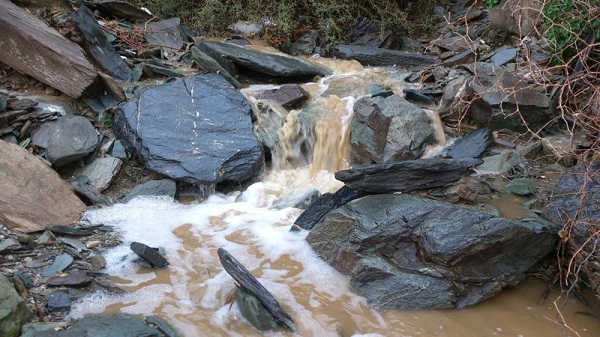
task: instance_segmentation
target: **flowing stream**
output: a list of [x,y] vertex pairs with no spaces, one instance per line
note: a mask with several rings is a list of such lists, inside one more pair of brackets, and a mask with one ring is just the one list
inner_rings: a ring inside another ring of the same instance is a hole
[[[156,315],[165,318],[185,336],[262,336],[241,315],[236,305],[230,305],[235,286],[233,280],[221,267],[217,254],[217,248],[223,247],[249,269],[293,317],[298,330],[296,334],[280,328],[265,335],[272,336],[597,336],[600,329],[600,320],[592,314],[599,311],[598,302],[591,299],[592,309],[571,298],[555,291],[542,303],[537,303],[546,285],[541,281],[529,280],[515,288],[503,291],[499,296],[468,309],[444,311],[416,311],[380,310],[369,307],[364,299],[351,291],[346,278],[317,257],[305,240],[306,232],[289,232],[291,226],[302,210],[287,206],[289,202],[317,188],[321,193],[336,191],[342,184],[334,179],[332,172],[347,167],[349,151],[348,138],[348,124],[353,102],[375,85],[400,93],[407,84],[401,81],[406,77],[400,69],[365,69],[356,62],[347,61],[315,60],[335,70],[334,75],[303,85],[313,98],[307,105],[318,119],[314,129],[307,130],[302,127],[302,111],[275,111],[285,117],[286,123],[282,129],[279,148],[273,154],[272,167],[265,172],[261,180],[243,191],[226,195],[216,194],[201,202],[184,203],[157,197],[138,198],[126,203],[89,211],[85,214],[91,222],[114,226],[123,233],[124,244],[106,252],[107,271],[118,285],[131,292],[124,295],[93,294],[83,299],[74,306],[71,316],[80,317],[87,313],[109,313],[120,312],[141,315]],[[164,248],[170,267],[161,270],[140,268],[134,261],[135,257],[128,247],[131,241],[139,241],[151,246]],[[251,86],[242,91],[252,104],[260,103],[253,97],[256,92],[274,86]],[[443,145],[446,141],[441,131],[437,141]],[[568,327],[558,324],[561,314]]]

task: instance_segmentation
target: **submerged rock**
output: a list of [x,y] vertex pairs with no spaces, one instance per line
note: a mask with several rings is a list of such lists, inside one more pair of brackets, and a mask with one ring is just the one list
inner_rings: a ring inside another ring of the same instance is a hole
[[371,195],[351,202],[327,215],[320,224],[309,233],[306,239],[320,256],[339,271],[350,276],[350,286],[366,298],[371,306],[385,308],[426,309],[461,308],[475,304],[497,294],[503,287],[515,285],[525,277],[525,273],[553,251],[556,243],[556,226],[539,218],[532,221],[511,221],[478,211],[448,203],[404,195]]
[[151,267],[158,268],[163,268],[169,265],[169,262],[159,253],[157,248],[150,247],[142,243],[136,242],[132,242],[130,245],[130,249],[144,261],[148,263]]
[[133,100],[119,107],[115,114],[114,131],[130,152],[134,154],[151,170],[176,180],[194,184],[214,184],[225,181],[236,182],[243,182],[257,175],[264,162],[262,148],[253,132],[250,114],[251,108],[242,95],[236,91],[221,76],[214,74],[200,74],[152,87],[144,88],[136,92]]

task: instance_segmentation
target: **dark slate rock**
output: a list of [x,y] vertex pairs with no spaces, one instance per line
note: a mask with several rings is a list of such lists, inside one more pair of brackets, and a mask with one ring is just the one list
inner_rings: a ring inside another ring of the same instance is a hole
[[532,194],[536,191],[537,185],[536,180],[531,178],[515,178],[504,186],[506,191],[516,195],[522,196],[526,196]]
[[474,61],[475,59],[475,55],[473,51],[471,50],[467,50],[451,57],[446,60],[444,60],[443,65],[447,67],[450,67],[461,64],[470,63]]
[[288,196],[285,196],[274,204],[272,207],[274,209],[281,209],[289,207],[293,207],[301,209],[307,209],[315,201],[322,195],[318,189],[312,189],[307,191],[293,194]]
[[393,38],[393,32],[388,28],[382,29],[382,25],[380,21],[364,18],[352,26],[351,25],[349,37],[352,44],[362,45],[374,48],[380,48],[389,47]]
[[120,140],[116,140],[113,145],[111,152],[111,156],[115,158],[124,159],[128,159],[131,157],[130,156],[127,152],[124,145],[123,144]]
[[222,181],[243,182],[257,175],[264,162],[262,148],[253,132],[250,114],[252,109],[243,96],[221,77],[215,74],[201,74],[137,91],[133,100],[119,107],[116,112],[113,129],[117,137],[123,141],[127,149],[134,154],[151,170],[176,180],[194,184],[215,184]]
[[180,26],[180,18],[175,17],[170,19],[153,22],[144,23],[143,27],[146,29],[145,33],[145,37],[148,43],[160,46],[164,46],[169,48],[163,48],[164,51],[170,54],[183,47],[183,33]]
[[46,228],[52,232],[52,233],[62,235],[83,236],[88,236],[94,233],[92,231],[88,229],[82,229],[71,226],[61,225],[55,225],[53,226]]
[[6,93],[0,91],[0,112],[4,112],[7,107],[7,100],[9,95]]
[[112,16],[115,16],[127,19],[138,20],[143,21],[147,21],[153,18],[154,16],[136,6],[129,3],[125,1],[113,0],[95,0],[94,3],[97,8],[102,12]]
[[99,139],[97,131],[88,119],[82,116],[70,115],[65,115],[54,121],[46,123],[48,125],[46,141],[42,142],[47,144],[46,151],[46,157],[55,167],[61,167],[67,164],[85,157],[99,146]]
[[230,254],[224,248],[218,248],[218,253],[221,263],[226,271],[236,282],[239,287],[240,288],[256,297],[273,316],[278,323],[286,327],[294,333],[296,330],[294,322],[290,315],[284,310],[273,296],[251,273]]
[[204,53],[208,56],[214,60],[224,69],[231,75],[234,76],[238,73],[237,67],[233,61],[224,57],[219,53],[214,50],[201,41],[196,41],[193,48],[190,50],[192,51],[195,49]]
[[405,88],[404,90],[403,88],[403,93],[405,94],[405,98],[410,101],[431,105],[435,104],[435,101],[429,97],[418,90]]
[[96,188],[84,182],[75,180],[71,182],[71,187],[77,196],[87,205],[108,205],[112,204],[112,200],[108,197],[103,196],[100,191]]
[[425,67],[434,63],[435,63],[435,59],[429,56],[418,54],[409,53],[386,49],[380,48],[375,48],[358,45],[337,45],[333,47],[333,55],[342,59],[354,59],[364,65],[373,66],[389,66],[396,65],[402,67]]
[[76,321],[68,330],[54,331],[47,331],[36,334],[36,337],[80,337],[84,336],[105,337],[159,337],[163,335],[157,330],[145,324],[142,320],[127,314],[95,314],[86,316]]
[[165,179],[160,180],[154,180],[135,186],[126,196],[123,201],[128,201],[132,199],[137,196],[167,196],[173,198],[175,197],[177,186],[176,188],[176,184],[173,180]]
[[89,284],[93,280],[89,276],[83,273],[77,273],[77,274],[62,276],[55,276],[48,278],[47,283],[50,286],[81,286]]
[[509,48],[498,51],[496,54],[493,55],[491,59],[492,63],[496,66],[501,66],[509,62],[514,60],[516,57],[518,50],[517,48]]
[[350,126],[351,162],[357,164],[385,163],[394,161],[418,158],[428,144],[432,144],[435,140],[435,131],[431,124],[431,119],[425,111],[398,95],[387,97],[363,97],[354,104],[354,111]]
[[256,98],[266,100],[273,101],[279,104],[288,110],[296,108],[309,98],[309,94],[300,86],[296,84],[291,84],[287,85],[283,85],[277,89],[267,90],[263,92],[256,96]]
[[61,254],[55,257],[55,259],[51,266],[50,266],[40,274],[47,277],[52,276],[67,269],[74,261],[73,257],[71,255],[67,254]]
[[480,129],[471,133],[470,133],[455,141],[455,143],[447,150],[446,155],[447,156],[454,159],[469,158],[479,158],[494,142],[494,138],[491,130],[487,129]]
[[157,249],[148,246],[142,243],[132,242],[130,245],[130,249],[140,257],[144,261],[150,264],[150,266],[157,268],[163,268],[169,265],[168,261],[159,253]]
[[175,70],[170,67],[158,64],[150,63],[149,62],[143,64],[144,68],[144,74],[148,73],[152,75],[152,77],[159,76],[170,77],[181,78],[185,76],[185,75]]
[[345,183],[348,187],[359,190],[375,193],[407,192],[445,186],[461,179],[463,175],[469,171],[475,166],[484,162],[478,159],[448,159],[432,158],[428,159],[409,160],[385,164],[366,165],[346,170],[339,171],[335,174],[335,178]]
[[70,311],[71,307],[71,301],[69,295],[62,291],[54,291],[49,295],[48,300],[47,307],[50,312],[66,312]]
[[226,70],[212,57],[201,50],[195,46],[191,48],[191,56],[194,61],[198,67],[207,71],[212,72],[224,77],[227,81],[237,89],[242,88],[242,84],[238,81]]
[[264,306],[257,297],[239,288],[235,291],[235,300],[243,316],[257,329],[261,331],[268,331],[277,328],[277,322],[273,316]]
[[496,294],[504,287],[515,285],[524,279],[526,273],[554,251],[557,235],[557,227],[540,218],[529,221],[511,221],[478,211],[448,203],[406,195],[386,195],[368,195],[351,202],[331,212],[308,235],[306,239],[318,255],[339,271],[350,276],[350,286],[366,298],[371,306],[382,308],[429,309],[460,308],[475,304]]
[[[597,223],[600,222],[600,175],[594,174],[600,170],[600,162],[595,162],[576,165],[561,175],[560,179],[555,185],[551,202],[546,209],[545,213],[548,218],[560,224],[566,224],[578,218],[576,229],[582,234],[589,229],[587,225],[588,221]],[[583,209],[586,209],[584,219],[580,218],[577,214]],[[582,196],[581,191],[586,191]]]
[[110,42],[91,11],[87,7],[83,5],[72,13],[72,17],[75,23],[82,35],[82,44],[88,55],[104,70],[115,79],[122,81],[130,81],[132,77],[132,71],[127,64],[116,51]]
[[155,316],[145,316],[144,321],[145,319],[145,322],[154,326],[163,334],[167,337],[182,337],[182,336],[178,331],[162,318]]
[[24,299],[16,291],[14,286],[7,277],[0,273],[0,331],[3,337],[16,337],[20,335],[21,325],[23,324],[31,317],[32,313]]
[[300,53],[306,55],[312,55],[314,51],[317,46],[317,40],[319,37],[319,32],[314,30],[313,30],[308,33],[302,36],[296,40],[293,44],[294,49]]
[[265,53],[227,43],[215,42],[205,42],[205,45],[214,51],[230,59],[236,64],[267,75],[282,77],[306,77],[323,76],[330,75],[328,71],[317,66],[314,66],[300,60],[279,55]]
[[367,195],[368,193],[350,188],[346,186],[344,186],[334,193],[326,193],[314,201],[295,221],[290,230],[293,231],[298,231],[301,229],[310,230],[327,214],[332,210],[337,208],[351,201]]
[[10,100],[8,103],[7,108],[11,110],[28,110],[32,109],[37,106],[38,106],[39,102],[29,99],[13,99],[15,100]]

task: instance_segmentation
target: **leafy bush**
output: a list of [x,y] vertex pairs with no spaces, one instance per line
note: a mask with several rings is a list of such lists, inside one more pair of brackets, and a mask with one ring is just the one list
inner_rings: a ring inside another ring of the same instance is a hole
[[[343,40],[350,26],[364,17],[382,21],[386,27],[408,34],[425,29],[433,19],[431,8],[441,0],[414,1],[408,0],[367,0],[363,1],[343,0],[283,0],[279,1],[263,0],[200,0],[184,1],[152,0],[148,1],[132,0],[137,5],[146,7],[159,17],[180,17],[186,25],[210,35],[224,35],[230,25],[239,21],[247,21],[263,25],[265,36],[259,36],[269,40],[292,40],[312,29],[320,30],[330,42],[339,42]],[[407,20],[409,15],[418,17],[418,20]]]
[[595,29],[596,35],[596,40],[600,40],[600,0],[548,0],[543,3],[543,15],[544,23],[547,29],[545,35],[551,45],[551,51],[554,57],[554,62],[568,62],[580,50],[584,47],[585,43],[586,35]]

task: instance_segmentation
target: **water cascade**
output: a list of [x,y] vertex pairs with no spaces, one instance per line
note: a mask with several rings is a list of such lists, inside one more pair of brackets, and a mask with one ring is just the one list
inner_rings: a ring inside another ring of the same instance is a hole
[[[411,312],[370,308],[364,300],[349,289],[346,278],[317,257],[305,240],[306,233],[290,232],[290,226],[303,210],[287,206],[285,201],[315,188],[322,193],[336,191],[342,184],[333,178],[333,172],[347,167],[349,158],[348,127],[354,102],[375,85],[401,94],[406,75],[397,69],[363,69],[358,63],[346,61],[334,64],[329,60],[316,60],[336,70],[334,75],[302,86],[312,96],[301,110],[287,110],[271,105],[271,111],[285,121],[276,140],[277,147],[272,154],[272,166],[261,180],[243,191],[225,195],[217,193],[201,203],[186,204],[156,197],[137,198],[127,203],[89,211],[85,214],[91,222],[113,226],[123,233],[124,244],[106,252],[107,271],[118,285],[131,292],[123,295],[92,295],[77,303],[71,315],[78,318],[87,313],[120,312],[142,315],[157,315],[165,318],[185,336],[259,336],[263,335],[246,322],[235,305],[230,308],[230,297],[235,288],[233,280],[221,267],[217,254],[217,248],[225,248],[252,272],[292,316],[298,329],[297,335],[281,328],[265,334],[269,336],[556,336],[563,336],[562,329],[551,321],[556,320],[555,294],[542,304],[536,304],[544,286],[541,282],[529,281],[482,304],[465,310]],[[142,268],[132,261],[136,258],[128,246],[134,240],[165,249],[170,266],[160,270]],[[574,314],[582,307],[572,298],[568,298],[569,306],[561,311],[568,323],[584,337],[600,330],[598,318]],[[254,94],[274,86],[252,86],[242,91],[258,111],[263,103]],[[445,139],[442,131],[436,140],[443,144]]]

